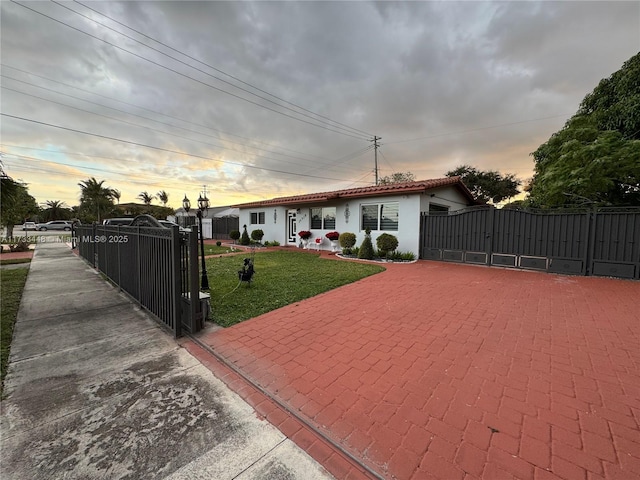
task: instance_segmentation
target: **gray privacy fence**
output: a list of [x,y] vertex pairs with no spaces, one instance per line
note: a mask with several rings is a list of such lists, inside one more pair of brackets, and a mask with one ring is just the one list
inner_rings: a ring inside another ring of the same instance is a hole
[[495,208],[490,206],[480,206],[441,215],[430,215],[423,213],[421,217],[421,258],[428,259],[500,266],[569,274],[610,276],[633,279],[640,279],[640,209],[636,208],[573,212],[538,212]]
[[[216,239],[229,239],[229,232],[236,230],[240,230],[238,217],[222,217],[218,218],[205,219],[211,222],[211,238]],[[176,222],[181,226],[187,228],[191,228],[199,223],[196,216],[176,216]],[[206,234],[206,228],[204,230]]]
[[[178,227],[167,228],[91,225],[75,227],[73,236],[81,257],[106,276],[140,305],[150,312],[177,337],[185,331],[195,333],[201,329],[203,320],[202,305],[200,301],[197,247],[197,226],[190,234],[180,234]],[[194,303],[190,299],[198,299]]]

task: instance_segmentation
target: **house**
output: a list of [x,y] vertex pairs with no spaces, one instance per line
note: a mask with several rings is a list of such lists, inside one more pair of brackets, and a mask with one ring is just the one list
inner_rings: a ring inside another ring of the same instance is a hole
[[[458,176],[386,185],[371,186],[328,192],[277,198],[235,205],[239,210],[239,225],[246,225],[249,233],[257,228],[263,230],[265,241],[278,241],[281,245],[300,246],[299,231],[308,230],[312,232],[312,238],[323,238],[326,233],[332,231],[356,233],[356,245],[360,245],[364,239],[365,229],[369,228],[374,246],[377,236],[384,232],[395,235],[399,240],[398,251],[420,253],[420,217],[422,212],[441,213],[461,209],[476,203],[471,193]],[[330,249],[329,243],[325,238],[322,248]]]

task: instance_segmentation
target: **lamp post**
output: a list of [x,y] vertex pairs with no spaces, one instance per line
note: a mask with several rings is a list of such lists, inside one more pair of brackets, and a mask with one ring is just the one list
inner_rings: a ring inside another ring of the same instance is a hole
[[209,286],[205,263],[204,246],[203,230],[202,219],[204,211],[209,208],[209,201],[206,195],[203,198],[202,193],[198,199],[198,210],[197,214],[199,221],[200,236],[201,252],[202,271],[201,286],[201,290],[209,290]]
[[[209,202],[208,197],[200,195],[198,199],[198,206],[197,217],[199,221],[201,256],[201,268],[202,272],[201,283],[201,290],[209,290],[209,287],[205,261],[204,248],[204,242],[202,224],[202,219],[203,211],[209,207]],[[191,205],[186,193],[182,203],[184,209],[187,213],[190,211]]]

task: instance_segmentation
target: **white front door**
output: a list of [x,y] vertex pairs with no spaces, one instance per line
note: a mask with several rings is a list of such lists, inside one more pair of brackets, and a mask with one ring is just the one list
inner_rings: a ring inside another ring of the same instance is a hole
[[290,245],[297,245],[297,228],[296,217],[297,213],[296,210],[287,210],[287,243]]

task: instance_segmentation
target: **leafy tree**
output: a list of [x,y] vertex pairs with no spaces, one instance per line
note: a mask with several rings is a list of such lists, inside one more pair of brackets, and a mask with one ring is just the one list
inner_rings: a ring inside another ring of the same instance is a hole
[[399,183],[404,183],[411,182],[415,181],[415,175],[410,172],[396,172],[390,175],[380,178],[378,182],[379,185],[387,185]]
[[543,208],[580,205],[640,205],[640,53],[627,61],[621,69],[601,81],[593,91],[584,98],[576,114],[570,118],[562,129],[554,134],[532,154],[535,161],[535,173],[532,181],[528,205]]
[[46,207],[42,209],[42,213],[44,221],[57,220],[65,220],[71,218],[71,210],[67,208],[65,202],[56,200],[50,200],[45,202]]
[[446,173],[447,177],[460,176],[463,182],[469,189],[476,200],[485,203],[491,202],[495,204],[503,200],[519,194],[518,187],[522,182],[513,174],[505,174],[503,175],[496,171],[481,171],[469,165],[464,165]]
[[155,197],[154,195],[150,195],[148,192],[144,191],[138,195],[138,199],[142,200],[145,205],[150,206],[152,201]]
[[169,196],[167,192],[163,190],[161,190],[156,195],[159,201],[162,202],[165,207],[167,206]]
[[101,219],[113,213],[114,209],[114,190],[104,185],[104,180],[99,181],[92,177],[77,184],[81,187],[81,193],[79,211],[79,216],[82,221],[87,222],[97,221],[99,223]]
[[28,192],[26,184],[15,181],[6,175],[0,177],[2,193],[2,204],[0,210],[0,224],[7,228],[7,237],[13,237],[13,231],[14,225],[22,223],[31,216],[37,214],[39,210],[36,200]]

